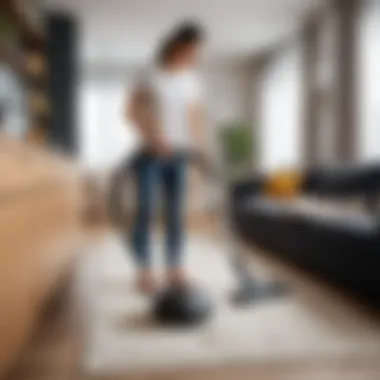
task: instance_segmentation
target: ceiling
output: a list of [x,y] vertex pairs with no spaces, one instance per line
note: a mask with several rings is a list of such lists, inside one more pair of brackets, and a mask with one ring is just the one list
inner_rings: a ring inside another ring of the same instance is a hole
[[311,9],[320,4],[323,0],[45,0],[49,8],[67,10],[76,14],[80,22],[81,59],[85,62],[139,63],[149,58],[154,51],[160,36],[172,26],[185,19],[197,19],[206,25],[209,34],[207,54],[207,58],[245,58],[277,42],[291,34],[298,28],[302,19]]

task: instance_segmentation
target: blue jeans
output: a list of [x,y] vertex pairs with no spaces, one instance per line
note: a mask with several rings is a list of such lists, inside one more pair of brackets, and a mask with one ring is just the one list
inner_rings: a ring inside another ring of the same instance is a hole
[[133,165],[136,180],[137,196],[137,209],[132,228],[131,244],[133,252],[137,265],[142,268],[150,267],[151,263],[151,232],[157,200],[157,197],[162,189],[164,209],[164,218],[166,230],[166,263],[168,267],[174,268],[181,265],[183,253],[182,251],[185,203],[185,197],[187,166],[186,158],[178,154],[168,158],[161,158],[155,157],[147,153],[140,153],[136,158]]

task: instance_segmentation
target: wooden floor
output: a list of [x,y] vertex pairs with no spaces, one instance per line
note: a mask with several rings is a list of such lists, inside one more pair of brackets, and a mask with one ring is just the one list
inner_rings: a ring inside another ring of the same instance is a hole
[[[47,309],[39,330],[6,380],[139,380],[198,380],[220,380],[234,379],[243,380],[315,380],[380,380],[380,354],[370,357],[333,360],[317,360],[263,363],[249,364],[202,369],[191,368],[178,371],[164,371],[152,373],[127,374],[103,377],[95,377],[81,373],[80,367],[81,359],[81,329],[75,303],[71,293],[71,287],[68,282],[68,285]],[[317,304],[314,312],[318,313],[319,306]],[[299,286],[304,283],[302,279]]]
[[55,322],[40,332],[38,338],[34,340],[16,367],[6,380],[121,380],[201,380],[225,380],[229,379],[250,380],[254,379],[261,380],[333,380],[380,380],[380,362],[375,358],[362,359],[345,361],[323,361],[296,363],[277,363],[235,366],[229,367],[204,369],[200,370],[194,369],[183,370],[179,372],[175,371],[169,371],[158,373],[149,373],[135,375],[131,374],[103,377],[92,377],[81,373],[78,367],[79,362],[78,347],[79,343],[73,333],[73,321],[67,316],[60,316]]
[[129,373],[123,376],[93,377],[80,373],[79,366],[79,349],[80,344],[75,333],[75,313],[69,313],[70,309],[66,303],[65,313],[57,313],[53,319],[49,321],[36,337],[16,367],[6,380],[123,380],[206,380],[253,380],[339,380],[380,380],[380,363],[377,359],[373,358],[344,361],[317,361],[285,363],[264,363],[260,364],[213,368],[199,370],[191,369],[180,371],[168,371],[154,374],[150,373],[134,375]]

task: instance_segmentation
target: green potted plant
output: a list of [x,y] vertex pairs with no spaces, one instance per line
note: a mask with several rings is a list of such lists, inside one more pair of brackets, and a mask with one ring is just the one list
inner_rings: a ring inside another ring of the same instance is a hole
[[241,121],[235,121],[233,122],[227,123],[221,127],[219,135],[224,166],[225,174],[227,178],[231,179],[244,173],[251,170],[253,165],[255,150],[252,126],[248,123]]

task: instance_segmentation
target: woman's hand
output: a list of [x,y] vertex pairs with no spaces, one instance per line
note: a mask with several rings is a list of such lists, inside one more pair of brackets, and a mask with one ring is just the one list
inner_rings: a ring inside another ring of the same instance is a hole
[[162,139],[152,141],[149,145],[149,150],[155,155],[159,157],[168,157],[172,155],[173,151],[172,147],[168,144],[166,140]]
[[171,146],[164,140],[163,140],[159,142],[157,146],[157,152],[159,156],[166,157],[170,156],[173,154],[173,150]]

